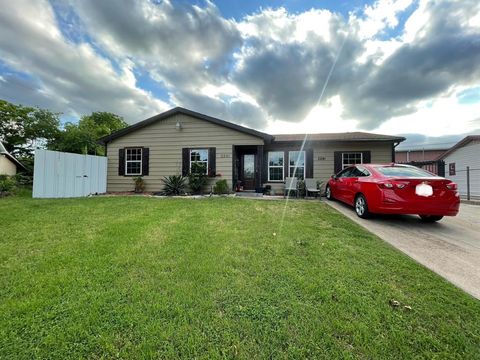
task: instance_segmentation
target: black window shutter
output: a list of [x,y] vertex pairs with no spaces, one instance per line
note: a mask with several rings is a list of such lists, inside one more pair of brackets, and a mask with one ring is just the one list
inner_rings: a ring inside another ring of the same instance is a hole
[[142,175],[144,176],[148,176],[149,174],[149,148],[143,148],[142,151]]
[[119,148],[118,159],[118,175],[120,176],[124,176],[125,174],[125,148],[121,148],[120,150]]
[[216,148],[214,147],[212,147],[208,149],[208,162],[209,166],[208,171],[208,176],[211,177],[215,177],[216,175]]
[[362,157],[363,163],[367,164],[371,163],[371,152],[369,151],[366,151],[362,152]]
[[268,176],[268,151],[264,151],[263,157],[264,157],[263,161],[262,176],[262,182],[264,182],[264,183],[269,181]]
[[305,172],[306,174],[306,178],[313,178],[313,173],[314,175],[313,168],[314,162],[313,153],[313,149],[309,148],[311,149],[306,149],[306,154],[305,152],[306,157],[305,161],[306,161],[305,167],[306,166]]
[[182,176],[186,176],[189,174],[190,160],[190,153],[189,148],[182,148]]
[[284,151],[284,179],[283,179],[284,181],[286,177],[289,177],[289,164],[288,151]]
[[255,157],[256,164],[255,165],[255,176],[256,188],[262,187],[263,185],[263,171],[262,173],[263,162],[264,146],[262,145],[258,145],[257,148],[257,153]]
[[342,152],[340,151],[335,151],[334,154],[334,173],[336,174],[342,170]]

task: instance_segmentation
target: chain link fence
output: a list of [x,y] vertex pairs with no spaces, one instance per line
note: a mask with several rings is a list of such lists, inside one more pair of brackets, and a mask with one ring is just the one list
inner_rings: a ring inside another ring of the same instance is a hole
[[464,168],[457,168],[453,171],[447,171],[446,177],[451,180],[458,184],[458,190],[461,198],[469,200],[480,200],[480,168],[472,168],[468,166]]

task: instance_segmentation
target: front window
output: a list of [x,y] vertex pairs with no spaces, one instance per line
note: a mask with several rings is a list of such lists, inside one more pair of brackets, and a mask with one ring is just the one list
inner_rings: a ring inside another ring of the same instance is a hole
[[363,162],[363,154],[360,152],[349,152],[347,153],[342,153],[342,169],[343,169],[356,164],[362,164]]
[[289,176],[291,177],[295,177],[298,179],[304,179],[305,175],[305,151],[290,151],[289,154]]
[[199,167],[200,165],[204,171],[207,176],[208,174],[208,149],[191,149],[190,152],[190,173],[192,170],[192,164],[196,163]]
[[125,172],[126,175],[141,175],[142,173],[142,148],[126,148],[125,151],[125,157],[126,161]]
[[268,181],[283,181],[284,177],[284,151],[277,151],[275,152],[268,152]]

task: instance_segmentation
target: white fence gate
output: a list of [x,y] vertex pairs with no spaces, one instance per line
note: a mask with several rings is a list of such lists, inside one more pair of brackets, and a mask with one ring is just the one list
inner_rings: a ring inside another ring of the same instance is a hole
[[33,194],[33,198],[55,198],[84,197],[90,194],[101,193],[106,193],[107,158],[106,157],[68,153],[38,149],[36,149],[34,167]]

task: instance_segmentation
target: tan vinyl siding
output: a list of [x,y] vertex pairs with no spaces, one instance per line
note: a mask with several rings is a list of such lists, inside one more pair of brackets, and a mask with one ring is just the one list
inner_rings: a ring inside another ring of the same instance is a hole
[[[338,151],[347,152],[352,152],[371,151],[371,163],[390,163],[392,160],[392,143],[364,142],[366,143],[333,143],[316,146],[314,148],[314,177],[322,181],[326,181],[334,172],[334,152]],[[319,160],[320,157],[325,157],[325,160]]]
[[[334,152],[338,151],[347,152],[354,152],[371,151],[371,163],[390,163],[392,160],[392,142],[317,142],[312,144],[307,144],[306,147],[314,148],[313,160],[314,158],[314,178],[321,181],[325,184],[334,172]],[[276,144],[274,146],[270,146],[264,151],[286,150],[288,151],[300,149],[300,145],[295,146]],[[272,182],[267,183],[278,193],[283,191],[284,187],[284,183]]]
[[16,164],[4,155],[0,154],[0,175],[15,175],[17,171]]
[[[216,147],[216,172],[223,176],[209,179],[209,186],[213,185],[216,180],[226,179],[230,188],[232,184],[232,145],[263,145],[263,139],[183,114],[177,114],[167,119],[157,122],[116,139],[109,143],[107,149],[108,162],[107,185],[107,192],[133,191],[133,184],[132,177],[118,176],[118,152],[120,148],[140,146],[150,148],[149,175],[144,177],[147,191],[159,191],[163,188],[161,179],[166,176],[182,173],[182,148],[203,148]],[[182,124],[182,130],[176,130],[175,125],[178,121]]]

